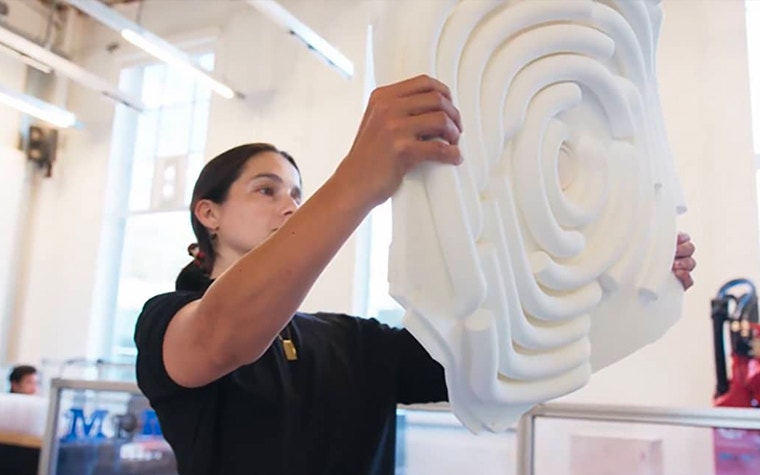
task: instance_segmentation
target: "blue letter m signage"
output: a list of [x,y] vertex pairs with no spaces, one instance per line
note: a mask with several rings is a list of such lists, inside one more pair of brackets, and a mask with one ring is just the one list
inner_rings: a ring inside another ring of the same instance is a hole
[[101,439],[106,437],[102,432],[103,426],[103,422],[109,412],[101,409],[93,411],[88,420],[82,408],[72,408],[69,410],[70,422],[69,432],[62,439],[68,441],[80,439]]

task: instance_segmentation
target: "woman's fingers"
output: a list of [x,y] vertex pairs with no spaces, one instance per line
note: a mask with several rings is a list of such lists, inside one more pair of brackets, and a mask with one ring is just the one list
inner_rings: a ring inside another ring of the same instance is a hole
[[451,100],[452,96],[449,88],[443,83],[427,75],[421,75],[394,84],[389,86],[378,88],[379,93],[391,92],[396,97],[405,97],[413,95],[435,91],[441,94],[449,100]]
[[459,129],[448,114],[442,111],[435,111],[411,117],[405,120],[405,124],[409,129],[409,138],[415,140],[421,140],[425,141],[433,139],[442,139],[452,145],[458,145],[459,141],[460,133]]
[[690,272],[683,270],[674,271],[676,276],[682,284],[684,290],[689,289],[694,283],[693,279]]
[[429,92],[410,97],[406,100],[404,110],[404,115],[417,116],[423,115],[431,113],[443,112],[454,124],[460,133],[463,131],[460,113],[451,101],[440,93],[436,92]]
[[686,243],[679,244],[676,249],[676,258],[689,257],[693,255],[695,251],[695,247],[693,243],[689,242],[684,242]]
[[673,266],[673,270],[685,270],[689,272],[693,271],[696,266],[696,262],[694,258],[688,257],[680,258],[675,260]]
[[411,154],[414,160],[410,164],[412,167],[418,163],[424,161],[431,161],[456,165],[461,164],[462,160],[461,154],[458,146],[452,145],[440,140],[430,140],[426,141],[418,141],[410,145],[413,150]]

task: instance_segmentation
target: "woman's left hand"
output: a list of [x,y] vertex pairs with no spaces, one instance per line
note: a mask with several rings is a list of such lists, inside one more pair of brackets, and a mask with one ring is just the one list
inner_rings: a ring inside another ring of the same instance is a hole
[[675,257],[672,268],[675,275],[681,282],[685,291],[694,284],[691,273],[696,266],[696,260],[692,257],[695,251],[695,247],[691,240],[689,235],[685,233],[679,232],[677,238],[677,245]]

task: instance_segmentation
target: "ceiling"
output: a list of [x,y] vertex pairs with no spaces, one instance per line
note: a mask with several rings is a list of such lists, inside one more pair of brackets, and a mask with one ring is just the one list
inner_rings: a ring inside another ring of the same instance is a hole
[[[60,9],[67,7],[64,1],[58,0],[38,0],[38,2],[42,4],[47,8],[54,4]],[[111,6],[118,4],[131,3],[136,3],[142,0],[98,0],[105,4]]]

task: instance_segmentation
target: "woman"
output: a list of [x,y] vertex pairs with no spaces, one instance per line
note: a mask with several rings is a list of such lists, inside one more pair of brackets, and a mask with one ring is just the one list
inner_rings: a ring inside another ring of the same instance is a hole
[[[353,146],[330,179],[301,207],[301,177],[292,157],[268,144],[248,144],[225,152],[208,163],[196,182],[191,206],[192,223],[209,276],[208,289],[182,290],[152,298],[146,305],[136,327],[138,384],[156,410],[165,436],[174,449],[180,474],[394,474],[395,404],[443,401],[447,396],[442,369],[406,330],[390,328],[375,321],[333,314],[308,315],[296,312],[308,291],[336,252],[372,208],[387,199],[398,187],[404,175],[419,162],[430,161],[456,165],[462,161],[457,145],[462,126],[447,87],[432,78],[422,76],[376,90],[372,95]],[[677,275],[689,287],[693,245],[686,239],[680,244]],[[444,141],[429,141],[423,137],[442,137]]]

